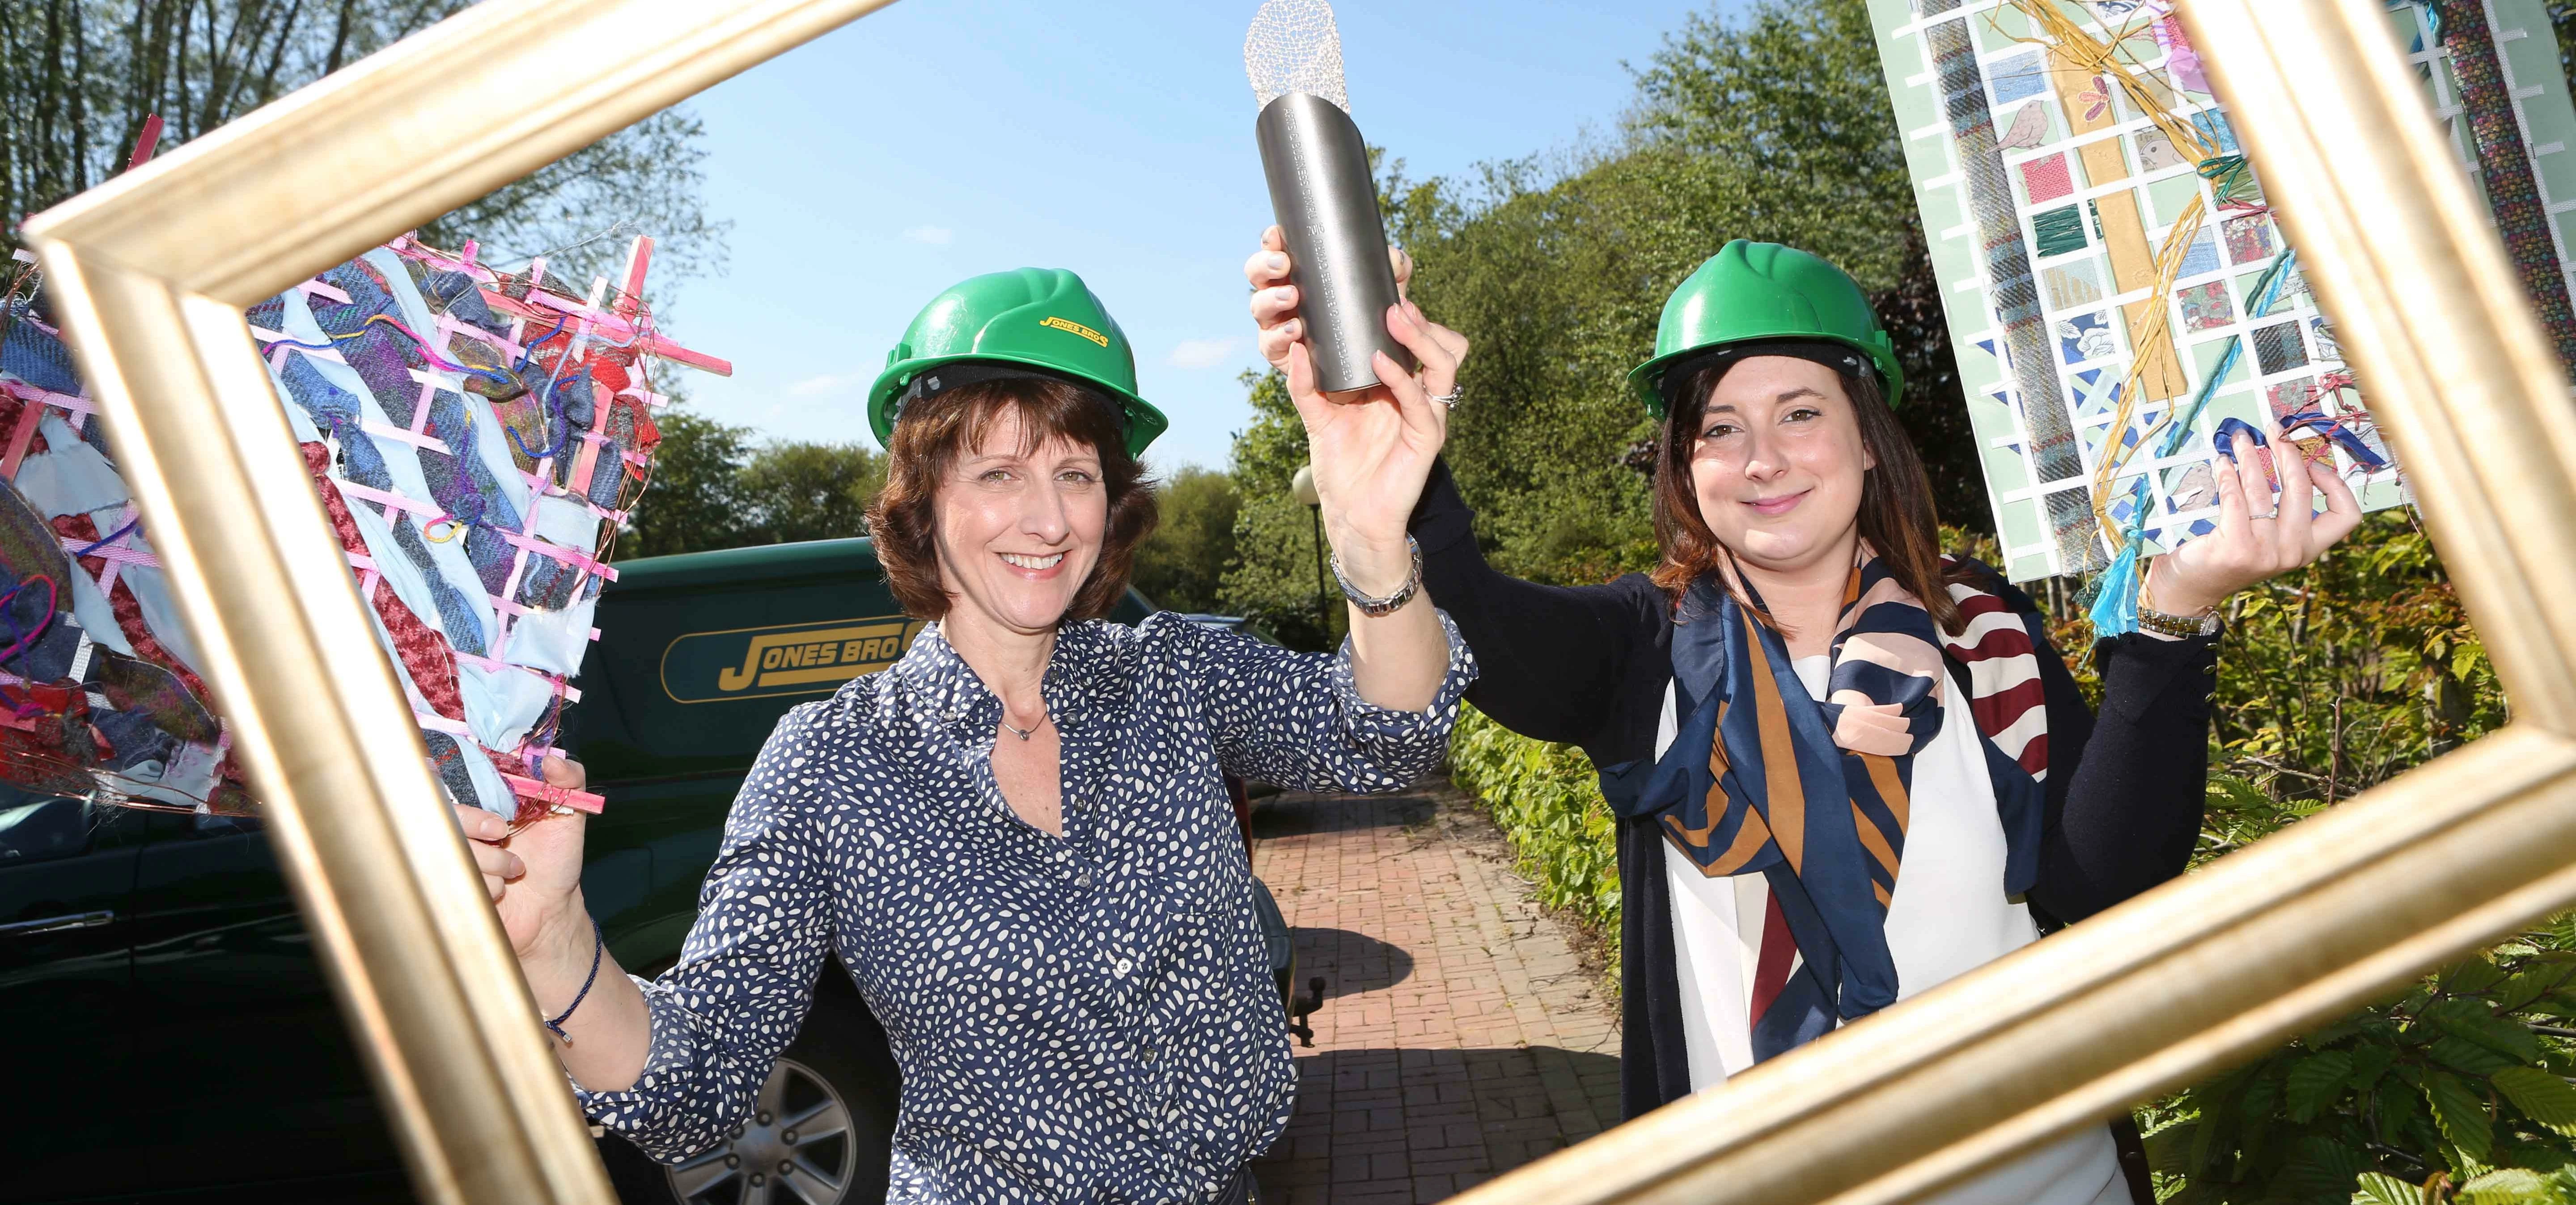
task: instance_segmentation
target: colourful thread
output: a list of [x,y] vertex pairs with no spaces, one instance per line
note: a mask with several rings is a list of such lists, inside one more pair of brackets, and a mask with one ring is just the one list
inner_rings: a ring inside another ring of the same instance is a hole
[[99,549],[115,543],[138,528],[141,520],[139,516],[110,534],[72,553],[72,559],[76,560],[88,556]]
[[[2094,584],[2095,595],[2089,616],[2099,638],[2118,635],[2136,630],[2137,596],[2141,580],[2136,566],[2144,543],[2144,530],[2151,501],[2148,479],[2142,474],[2130,490],[2131,519],[2120,535],[2121,546],[2110,567]],[[2181,446],[2214,393],[2240,360],[2244,339],[2231,339],[2224,355],[2206,378],[2187,411],[2169,413],[2139,439],[2142,447],[2159,430],[2171,427],[2156,455],[2159,459],[2171,457]],[[2258,300],[2249,312],[2249,318],[2264,318],[2278,301],[2283,286],[2295,269],[2296,251],[2287,249],[2257,281]]]
[[[505,426],[505,433],[520,453],[533,461],[540,461],[558,455],[570,439],[574,427],[563,412],[561,390],[570,382],[550,381],[543,393],[547,402],[541,409],[541,415],[546,421],[546,429],[552,433],[559,422],[563,430],[553,436],[553,442],[543,451],[530,450],[520,438],[516,429]],[[584,382],[591,382],[591,368],[585,363],[574,380]]]
[[[13,641],[0,655],[0,664],[12,661],[23,654],[50,628],[59,602],[58,586],[50,576],[35,573],[0,594],[0,623],[5,623]],[[12,610],[18,597],[33,584],[39,582],[44,583],[47,601],[43,616],[32,631],[21,631]]]
[[445,371],[468,375],[495,382],[509,388],[525,388],[520,380],[506,372],[454,364],[436,353],[435,346],[392,316],[376,313],[363,322],[360,330],[341,334],[328,334],[331,343],[313,344],[285,337],[268,341],[271,347],[283,345],[310,351],[334,351],[337,343],[364,337],[365,327],[381,322],[404,334],[416,343],[423,358],[433,366]]

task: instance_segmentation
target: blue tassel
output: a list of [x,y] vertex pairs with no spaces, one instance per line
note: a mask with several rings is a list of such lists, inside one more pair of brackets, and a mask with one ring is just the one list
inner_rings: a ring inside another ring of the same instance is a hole
[[2100,577],[2100,590],[2089,615],[2097,638],[2105,638],[2137,631],[2138,593],[2138,560],[2141,541],[2131,538],[2124,546],[2112,564]]

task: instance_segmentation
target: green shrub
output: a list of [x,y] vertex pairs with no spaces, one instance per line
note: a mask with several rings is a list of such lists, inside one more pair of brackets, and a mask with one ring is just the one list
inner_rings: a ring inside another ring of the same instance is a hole
[[2562,1036],[2576,1012],[2576,956],[2562,922],[2446,968],[2393,1001],[2374,1005],[2185,1094],[2148,1135],[2147,1146],[2169,1205],[2216,1205],[2223,1202],[2404,1202],[2533,1203],[2565,1200],[2576,1154],[2576,1089],[2564,1077],[2576,1069]]

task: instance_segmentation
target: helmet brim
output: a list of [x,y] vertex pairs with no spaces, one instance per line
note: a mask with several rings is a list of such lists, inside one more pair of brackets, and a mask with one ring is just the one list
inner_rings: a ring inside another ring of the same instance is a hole
[[1031,375],[1070,381],[1101,394],[1119,406],[1126,417],[1126,452],[1137,458],[1169,428],[1168,419],[1160,410],[1129,390],[1087,374],[1067,370],[1062,365],[1027,356],[991,352],[903,360],[880,374],[869,392],[870,427],[881,446],[889,447],[899,398],[918,376],[951,364],[975,362],[1013,365],[1031,370]]
[[1721,349],[1746,344],[1770,342],[1830,343],[1851,348],[1865,356],[1880,376],[1885,398],[1892,409],[1901,401],[1904,380],[1891,348],[1811,330],[1787,330],[1771,335],[1756,334],[1682,348],[1651,358],[1630,371],[1626,379],[1632,395],[1658,422],[1666,417],[1667,408],[1663,390],[1664,377],[1671,368]]

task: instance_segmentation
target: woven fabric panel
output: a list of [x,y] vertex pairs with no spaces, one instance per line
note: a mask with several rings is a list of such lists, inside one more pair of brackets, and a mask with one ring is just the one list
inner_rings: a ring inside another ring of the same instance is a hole
[[[638,291],[651,245],[639,239],[622,290],[598,280],[578,296],[545,281],[542,260],[511,276],[402,238],[250,308],[246,316],[347,562],[417,719],[435,772],[453,799],[521,820],[558,805],[597,810],[597,797],[544,786],[541,773],[588,644],[614,538],[643,489],[658,438],[648,368],[663,357],[720,365],[661,340]],[[27,791],[97,797],[138,806],[226,813],[255,811],[148,539],[32,270],[19,270],[0,310],[0,613],[0,781]]]
[[2089,572],[2117,557],[2158,555],[2211,528],[2214,496],[2183,484],[2206,480],[2212,433],[2224,419],[2261,420],[2272,387],[2293,384],[2307,404],[2285,416],[2338,449],[2331,461],[2370,510],[2404,501],[2403,478],[2378,449],[2369,408],[2329,338],[2308,337],[2320,316],[2273,221],[2255,163],[2247,159],[2168,0],[1867,0],[1891,101],[1949,323],[2007,573],[2016,581]]

